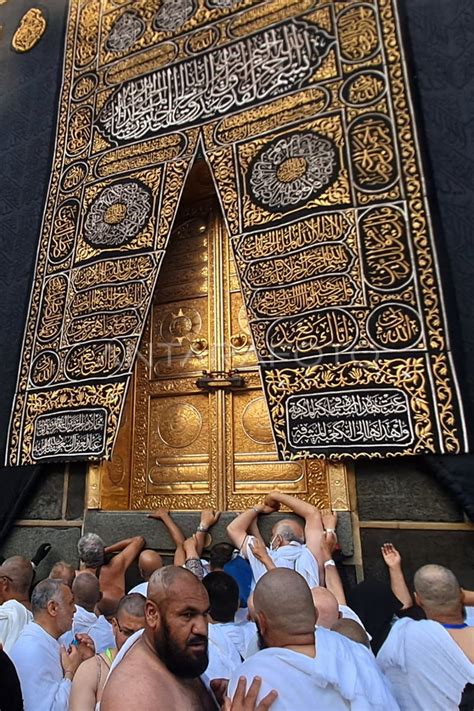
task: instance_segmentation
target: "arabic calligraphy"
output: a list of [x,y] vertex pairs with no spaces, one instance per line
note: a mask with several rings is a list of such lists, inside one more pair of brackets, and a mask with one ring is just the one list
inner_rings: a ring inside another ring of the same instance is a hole
[[107,418],[107,411],[103,408],[87,408],[89,409],[65,410],[58,414],[49,414],[39,415],[36,420],[32,449],[34,460],[51,459],[57,456],[64,457],[97,456],[103,453],[105,441],[104,434],[106,430]]
[[91,246],[105,248],[120,246],[129,243],[143,228],[151,214],[152,202],[151,192],[148,187],[138,181],[128,181],[106,187],[92,203],[88,211],[84,225],[84,238]]
[[372,286],[379,289],[394,289],[402,287],[412,275],[412,270],[405,219],[403,213],[395,207],[387,206],[369,209],[359,221],[359,226],[362,237],[361,243],[365,272],[368,283]]
[[251,309],[258,316],[278,316],[291,315],[318,307],[348,305],[352,303],[357,291],[353,280],[345,275],[333,275],[335,276],[322,277],[285,288],[276,287],[276,288],[257,291],[251,299]]
[[314,358],[317,354],[348,350],[354,343],[359,333],[357,322],[351,314],[341,309],[321,309],[305,315],[276,321],[268,328],[267,339],[268,349],[274,357],[283,360]]
[[390,388],[385,390],[366,390],[328,391],[310,395],[289,397],[286,403],[286,412],[290,443],[294,448],[316,447],[324,448],[351,447],[395,447],[408,445],[414,440],[407,395],[403,391]]
[[328,52],[334,39],[323,30],[304,22],[291,20],[243,39],[209,51],[197,57],[186,60],[170,68],[159,69],[149,74],[124,83],[106,102],[99,116],[99,124],[106,135],[121,141],[128,141],[186,126],[202,123],[215,116],[275,97],[294,88],[300,88],[307,82]]
[[350,150],[353,162],[355,184],[362,190],[380,191],[388,188],[396,180],[398,173],[392,130],[388,117],[377,114],[359,116],[351,125],[348,134]]
[[249,286],[254,287],[268,286],[276,283],[285,284],[298,281],[315,276],[345,272],[350,268],[354,256],[345,244],[335,244],[325,244],[320,246],[308,248],[295,254],[290,254],[272,259],[256,261],[248,265],[244,274],[244,279]]
[[299,222],[276,229],[243,236],[236,245],[236,254],[245,261],[270,256],[282,255],[294,250],[316,243],[343,240],[349,232],[352,225],[350,212],[330,212],[307,218],[304,222]]
[[270,210],[285,210],[301,204],[321,194],[336,178],[338,168],[337,151],[332,141],[313,132],[296,132],[276,139],[265,146],[255,157],[250,168],[248,182],[252,200]]
[[421,326],[419,318],[416,312],[410,307],[406,305],[397,303],[385,304],[374,310],[368,319],[367,326],[367,331],[371,339],[379,346],[383,348],[404,349],[414,346],[420,338],[421,332]]
[[361,4],[346,9],[339,14],[337,21],[340,43],[341,56],[348,62],[358,62],[369,59],[376,53],[379,45],[379,41],[377,27],[377,19],[375,13],[374,8],[367,4]]
[[120,16],[114,24],[105,42],[105,50],[112,52],[121,52],[130,49],[143,34],[145,30],[145,24],[136,12],[127,10]]

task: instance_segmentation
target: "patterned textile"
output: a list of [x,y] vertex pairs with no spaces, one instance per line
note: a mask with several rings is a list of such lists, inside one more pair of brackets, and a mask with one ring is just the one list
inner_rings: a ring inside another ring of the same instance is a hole
[[134,359],[186,176],[200,146],[211,168],[233,246],[280,457],[285,458],[321,455],[349,456],[464,452],[469,448],[447,330],[439,274],[396,12],[393,0],[328,2],[324,0],[170,0],[117,3],[112,0],[71,0],[53,170],[46,204],[10,432],[7,462],[14,465],[60,459],[110,456]]

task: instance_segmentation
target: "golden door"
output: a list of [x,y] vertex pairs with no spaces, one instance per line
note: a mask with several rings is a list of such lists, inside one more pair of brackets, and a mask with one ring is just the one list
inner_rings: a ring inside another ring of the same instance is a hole
[[[279,462],[277,456],[244,306],[224,224],[215,198],[202,199],[187,207],[185,195],[169,244],[156,287],[152,308],[140,349],[112,461],[90,466],[89,474],[89,507],[110,510],[150,509],[159,506],[177,510],[194,510],[211,507],[227,510],[240,510],[261,501],[263,495],[274,487],[295,494],[322,508],[330,505],[340,510],[348,510],[347,480],[343,463],[318,460]],[[207,176],[201,167],[202,182]]]

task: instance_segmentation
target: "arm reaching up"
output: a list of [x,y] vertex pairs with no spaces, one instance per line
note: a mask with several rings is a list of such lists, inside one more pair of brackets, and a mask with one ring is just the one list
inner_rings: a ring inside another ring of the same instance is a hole
[[288,507],[292,512],[305,520],[305,542],[307,547],[312,553],[317,560],[320,553],[320,537],[323,530],[323,526],[320,512],[313,505],[298,498],[278,491],[274,491],[266,496],[264,503],[269,507],[273,507],[283,505]]
[[389,572],[391,589],[394,594],[403,605],[403,609],[409,608],[413,605],[413,601],[404,577],[401,562],[401,555],[392,543],[385,543],[381,548],[382,557],[388,568]]
[[200,558],[205,545],[206,537],[209,530],[218,522],[221,512],[210,509],[205,509],[201,512],[200,523],[195,534],[195,539],[198,556]]
[[[260,513],[264,514],[276,512],[279,508],[279,505],[276,501],[271,504],[265,504],[253,507],[239,514],[227,527],[227,532],[230,539],[235,546],[241,550],[246,538],[250,533],[252,526],[256,522],[257,518]],[[242,555],[246,556],[246,551],[242,551]]]
[[154,512],[148,515],[148,517],[157,520],[161,520],[165,526],[176,548],[174,556],[174,564],[178,566],[184,565],[185,561],[185,555],[183,545],[185,537],[181,530],[173,520],[167,510],[163,508],[159,508]]

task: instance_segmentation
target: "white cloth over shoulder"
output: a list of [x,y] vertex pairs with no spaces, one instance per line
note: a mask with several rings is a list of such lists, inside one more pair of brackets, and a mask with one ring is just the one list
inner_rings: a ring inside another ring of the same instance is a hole
[[69,704],[69,699],[71,688],[71,681],[64,678],[60,658],[60,643],[35,622],[31,622],[23,629],[11,652],[10,656],[16,668],[20,681],[24,705],[24,711],[67,711]]
[[392,684],[395,695],[402,711],[457,711],[464,688],[467,683],[474,683],[474,666],[442,625],[434,621],[428,620],[415,621],[408,618],[403,618],[395,623],[377,656],[377,662]]
[[[272,705],[272,711],[313,711],[317,709],[324,711],[339,711],[343,709],[354,711],[398,711],[398,706],[375,663],[373,656],[371,665],[369,652],[366,659],[358,658],[353,652],[352,643],[336,633],[318,628],[316,645],[317,653],[315,658],[283,648],[271,648],[260,651],[245,661],[232,677],[229,686],[229,694],[233,696],[240,676],[245,676],[250,684],[255,675],[261,676],[262,680],[258,701],[274,688],[278,693],[278,698]],[[366,668],[362,677],[362,668],[365,663]]]
[[0,641],[3,645],[4,651],[8,654],[25,626],[33,621],[33,614],[22,604],[15,600],[9,600],[0,606]]
[[247,646],[257,638],[257,628],[255,623],[246,620],[241,622],[217,623],[212,626],[215,627],[219,627],[222,632],[230,639],[241,658],[245,659],[247,655]]
[[140,583],[135,586],[130,590],[128,594],[134,593],[138,593],[143,595],[145,598],[147,597],[148,583],[147,581]]
[[208,624],[208,638],[209,642],[208,647],[209,663],[206,669],[206,675],[210,680],[220,678],[229,679],[237,668],[240,667],[242,661],[236,647],[224,629],[225,625],[217,624]]
[[94,612],[90,612],[80,606],[76,605],[76,609],[73,618],[72,629],[65,633],[60,637],[59,642],[68,648],[74,639],[77,633],[86,633],[93,639],[95,646],[95,650],[97,654],[104,652],[107,648],[116,646],[112,625],[107,621],[103,615],[97,616]]
[[[303,576],[310,587],[314,587],[319,585],[319,571],[318,564],[314,556],[306,546],[294,541],[286,545],[281,546],[276,550],[271,550],[267,548],[268,553],[277,567],[287,568],[292,569],[299,573]],[[256,558],[249,545],[255,540],[253,536],[247,536],[243,544],[241,551],[243,557],[247,558],[250,564],[253,575],[253,579],[252,588],[258,581],[267,571],[263,563]]]

